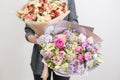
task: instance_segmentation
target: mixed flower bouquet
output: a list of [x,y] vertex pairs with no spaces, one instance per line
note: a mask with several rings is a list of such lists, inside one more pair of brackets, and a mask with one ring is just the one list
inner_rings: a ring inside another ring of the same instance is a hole
[[66,4],[61,2],[57,0],[31,0],[26,4],[25,4],[21,10],[18,10],[18,17],[24,21],[33,20],[31,21],[41,22],[39,23],[47,22],[61,15],[62,14],[67,12],[67,9]]
[[27,1],[29,2],[23,6],[22,9],[18,10],[17,12],[17,16],[22,20],[30,26],[28,27],[31,27],[36,33],[36,34],[40,35],[44,33],[44,31],[45,27],[51,24],[55,24],[59,21],[64,19],[64,17],[66,17],[69,13],[70,11],[67,10],[67,4],[64,2],[62,2],[58,0],[29,0],[31,1]]
[[[17,16],[25,22],[28,26],[34,30],[36,34],[40,36],[38,40],[37,38],[37,43],[39,44],[42,49],[41,48],[40,52],[43,56],[45,63],[47,63],[48,67],[61,74],[68,74],[66,75],[75,74],[80,74],[85,72],[83,71],[89,70],[98,65],[103,62],[102,61],[100,58],[100,55],[99,50],[100,46],[99,41],[101,41],[101,39],[96,35],[90,31],[90,30],[83,26],[81,27],[80,25],[74,24],[70,22],[63,21],[62,23],[58,21],[65,19],[64,18],[69,14],[70,11],[67,10],[67,6],[66,3],[61,2],[57,0],[31,0],[26,4],[25,4],[21,10],[18,10],[17,15]],[[51,32],[51,34],[44,34],[46,30],[51,28],[53,28],[53,30],[48,32]],[[54,27],[50,25],[56,24],[56,26]]]
[[[79,29],[75,29],[75,28],[70,25],[69,25],[67,29],[67,27],[61,30],[61,32],[56,33],[54,32],[50,34],[47,34],[41,35],[37,41],[42,48],[40,51],[40,52],[43,56],[44,60],[50,68],[57,72],[61,74],[69,74],[67,75],[74,74],[80,74],[84,72],[86,70],[92,69],[94,66],[98,65],[103,62],[102,61],[100,58],[100,54],[99,51],[100,45],[95,37],[96,36],[87,36],[82,32],[79,31]],[[58,25],[57,28],[59,28]],[[79,28],[81,26],[77,27]],[[59,26],[61,26],[60,24]],[[60,32],[60,29],[59,30]]]

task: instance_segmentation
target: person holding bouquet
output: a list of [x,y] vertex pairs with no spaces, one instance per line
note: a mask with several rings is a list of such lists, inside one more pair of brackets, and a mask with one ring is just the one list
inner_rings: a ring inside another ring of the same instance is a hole
[[[70,76],[64,75],[59,74],[53,71],[46,66],[47,65],[43,63],[45,62],[42,62],[42,58],[44,57],[40,54],[40,47],[37,42],[37,40],[39,37],[39,36],[35,34],[34,30],[32,29],[26,24],[25,29],[25,34],[26,32],[25,36],[27,40],[28,41],[34,44],[33,49],[31,60],[31,67],[33,72],[34,78],[34,80],[51,80],[51,72],[53,72],[53,80],[70,80]],[[73,0],[67,0],[68,5],[66,6],[68,6],[68,10],[70,10],[70,12],[68,16],[63,19],[74,23],[78,23],[76,12],[75,5],[75,1]],[[47,0],[42,0],[45,1]],[[48,70],[48,75],[47,73]]]

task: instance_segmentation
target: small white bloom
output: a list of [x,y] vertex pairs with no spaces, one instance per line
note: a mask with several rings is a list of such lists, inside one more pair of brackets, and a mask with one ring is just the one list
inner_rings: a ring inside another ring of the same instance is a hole
[[97,61],[98,64],[100,64],[104,62],[102,60],[98,58]]
[[55,66],[55,70],[58,70],[59,68],[59,66]]
[[86,40],[86,36],[85,35],[81,33],[79,36],[79,39],[82,41],[80,42],[84,42]]
[[95,59],[99,58],[98,57],[96,53],[93,55],[94,60]]
[[44,17],[42,16],[38,16],[37,22],[42,22],[40,23],[44,22]]

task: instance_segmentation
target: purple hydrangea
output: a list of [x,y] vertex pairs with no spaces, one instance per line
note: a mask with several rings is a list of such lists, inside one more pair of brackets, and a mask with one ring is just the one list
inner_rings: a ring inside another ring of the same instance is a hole
[[69,64],[69,69],[70,67],[69,73],[71,74],[76,73],[76,72],[78,68],[79,62],[80,61],[76,60],[70,63]]
[[88,51],[92,51],[93,50],[93,46],[89,45],[88,44],[86,48],[87,50]]
[[52,36],[47,34],[46,35],[42,35],[37,39],[37,43],[40,44],[45,43],[49,43],[53,41]]
[[82,65],[78,65],[77,70],[76,72],[79,73],[81,73],[81,71],[85,70],[85,67],[83,63]]

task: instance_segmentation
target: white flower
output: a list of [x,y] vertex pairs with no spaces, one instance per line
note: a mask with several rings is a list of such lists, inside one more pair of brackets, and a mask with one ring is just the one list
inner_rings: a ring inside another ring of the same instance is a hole
[[93,56],[94,59],[97,59],[98,57],[96,52]]
[[45,42],[45,37],[46,36],[42,35],[36,40],[37,44],[40,44]]
[[44,17],[42,16],[38,16],[37,22],[42,22],[40,23],[44,22]]
[[83,42],[86,40],[86,36],[85,35],[81,33],[79,36],[80,41]]
[[58,70],[59,68],[60,67],[56,65],[55,68],[55,70]]

